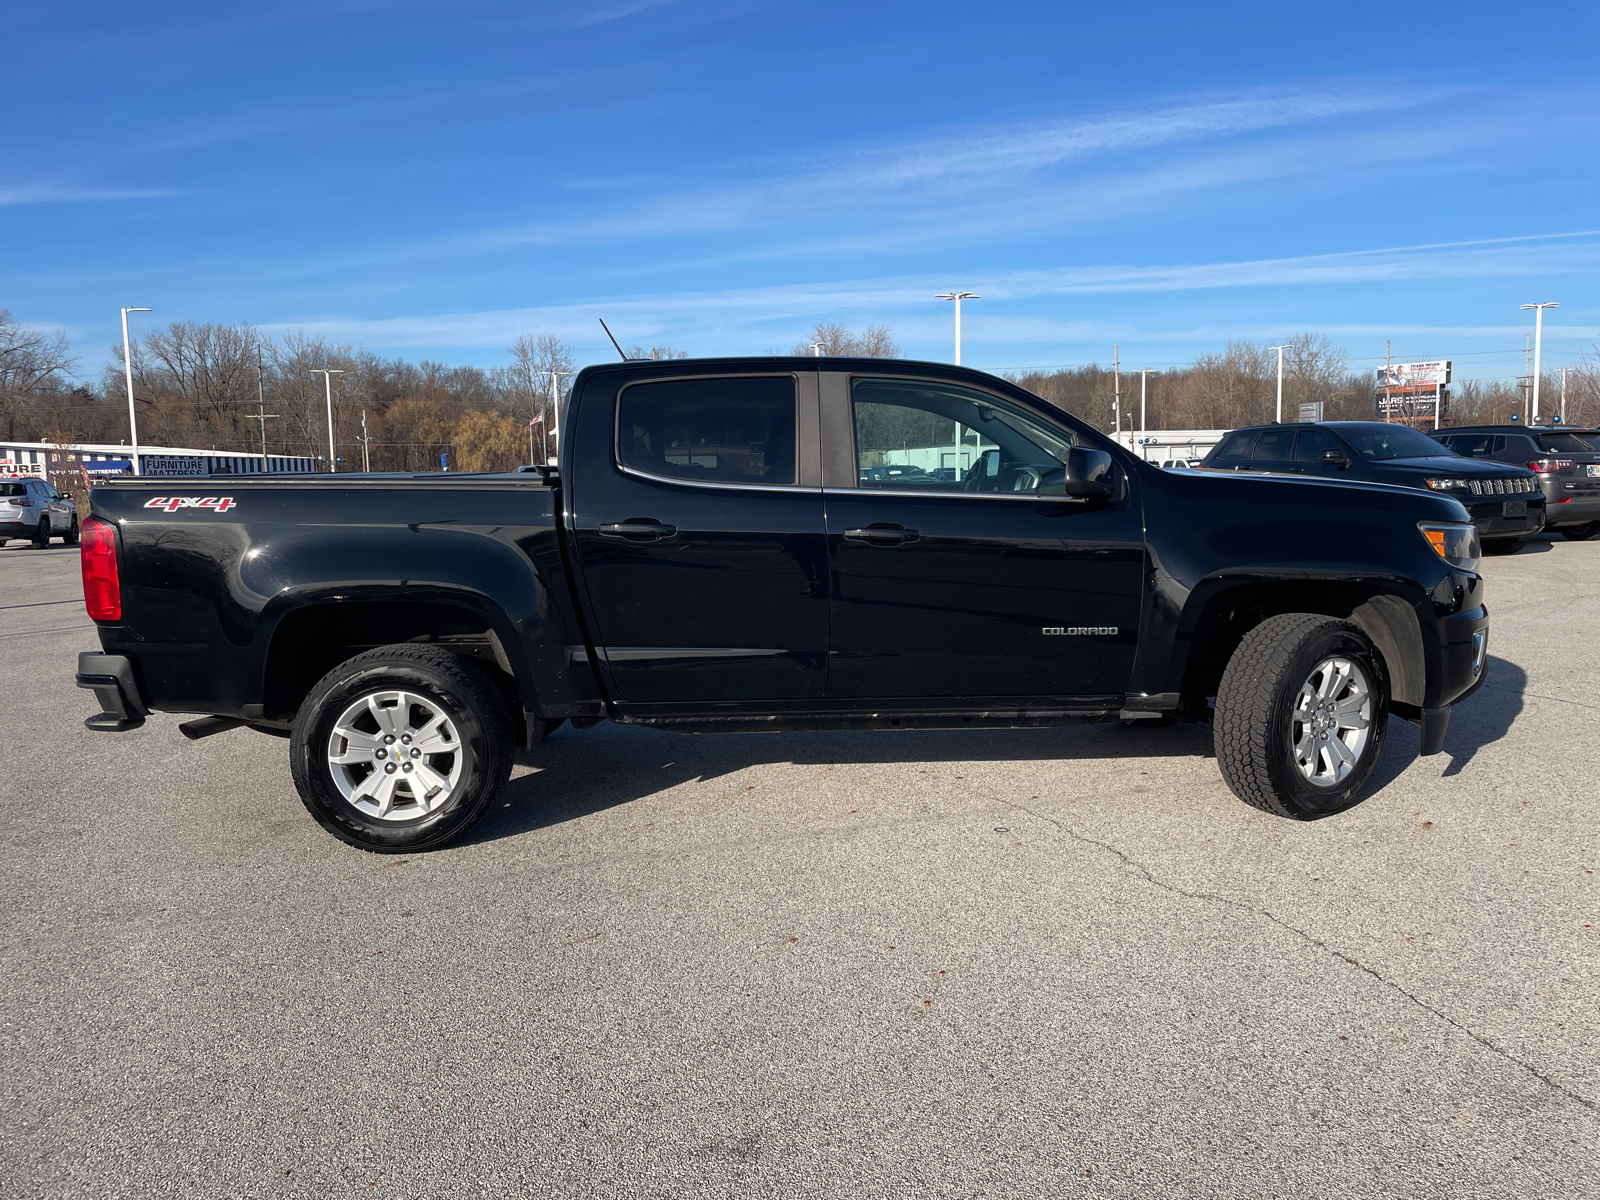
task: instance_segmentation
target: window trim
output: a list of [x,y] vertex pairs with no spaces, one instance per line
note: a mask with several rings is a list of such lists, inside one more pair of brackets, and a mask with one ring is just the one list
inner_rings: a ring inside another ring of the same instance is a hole
[[[711,372],[699,374],[672,374],[629,380],[619,388],[613,401],[613,428],[612,451],[615,468],[623,474],[648,481],[703,489],[756,491],[818,494],[823,488],[799,483],[803,475],[801,445],[805,398],[801,377],[803,371],[777,371]],[[628,465],[623,459],[621,437],[621,410],[625,393],[632,388],[648,384],[669,382],[673,383],[733,379],[790,379],[794,387],[795,443],[794,484],[749,483],[724,480],[699,480],[661,475]]]

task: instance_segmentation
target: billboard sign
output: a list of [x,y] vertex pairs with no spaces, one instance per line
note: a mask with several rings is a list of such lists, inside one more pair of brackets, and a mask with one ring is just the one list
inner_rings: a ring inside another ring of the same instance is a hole
[[[1387,395],[1381,391],[1375,396],[1375,412],[1379,419],[1392,421],[1435,420],[1436,392],[1430,387],[1422,391],[1394,392]],[[1449,412],[1449,392],[1441,387],[1438,391],[1438,418],[1442,419]]]
[[116,474],[131,471],[131,460],[126,458],[91,461],[84,460],[81,465],[86,472],[91,475],[106,474]]
[[1451,362],[1447,360],[1393,364],[1377,367],[1376,372],[1376,386],[1377,390],[1428,389],[1449,384],[1451,380]]
[[1318,423],[1324,420],[1324,402],[1308,402],[1299,404],[1298,413],[1298,420],[1302,423]]
[[141,473],[146,476],[159,477],[177,477],[204,476],[208,474],[206,457],[202,456],[174,455],[141,455]]

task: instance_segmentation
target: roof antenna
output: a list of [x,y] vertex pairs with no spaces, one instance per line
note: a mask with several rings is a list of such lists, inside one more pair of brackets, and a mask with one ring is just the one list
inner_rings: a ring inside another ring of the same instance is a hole
[[603,318],[599,318],[602,327],[623,361],[630,361],[627,355],[622,351],[620,346],[604,321]]

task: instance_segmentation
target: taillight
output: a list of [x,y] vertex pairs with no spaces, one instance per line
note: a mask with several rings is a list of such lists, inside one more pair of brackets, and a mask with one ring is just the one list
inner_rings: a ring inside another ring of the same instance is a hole
[[120,588],[116,554],[116,535],[114,527],[99,518],[91,517],[83,522],[81,529],[81,566],[86,608],[89,616],[95,621],[119,621],[121,617]]
[[1545,459],[1527,462],[1528,469],[1544,474],[1553,473],[1569,468],[1573,465],[1572,460],[1558,459]]

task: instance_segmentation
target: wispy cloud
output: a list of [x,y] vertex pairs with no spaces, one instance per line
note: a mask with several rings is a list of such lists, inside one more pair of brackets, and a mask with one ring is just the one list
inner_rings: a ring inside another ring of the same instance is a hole
[[108,201],[159,198],[178,194],[175,190],[158,189],[91,188],[68,185],[42,184],[0,186],[0,205],[13,205],[78,202]]
[[573,22],[574,27],[585,27],[617,20],[645,10],[663,6],[676,0],[627,0],[627,2],[614,5],[592,12],[580,17]]
[[[624,328],[628,338],[695,337],[746,340],[829,316],[862,313],[891,317],[901,329],[938,307],[932,296],[951,282],[941,276],[917,275],[669,295],[627,296],[554,306],[379,319],[323,317],[264,326],[270,331],[301,329],[381,347],[503,348],[519,333],[535,328],[587,343],[596,340],[598,316]],[[990,305],[1068,295],[1157,293],[1211,289],[1302,288],[1349,284],[1590,274],[1600,269],[1600,230],[1245,261],[1147,266],[1086,266],[963,277],[963,284],[981,292]],[[1001,340],[1022,341],[1045,335],[1045,326],[1029,327],[1038,318],[975,314],[975,322],[1009,322],[1016,333]],[[1077,333],[1103,335],[1100,325],[1072,323]],[[1067,331],[1057,326],[1052,338]]]

